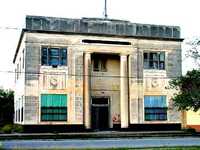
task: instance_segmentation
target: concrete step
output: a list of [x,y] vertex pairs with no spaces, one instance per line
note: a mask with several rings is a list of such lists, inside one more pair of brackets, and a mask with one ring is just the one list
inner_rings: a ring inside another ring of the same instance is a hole
[[193,133],[182,131],[154,131],[136,132],[128,131],[124,132],[116,131],[100,131],[98,132],[89,132],[71,133],[23,133],[5,134],[0,134],[0,140],[4,140],[23,139],[79,139],[98,138],[134,138],[153,137],[183,137],[200,136],[200,133]]

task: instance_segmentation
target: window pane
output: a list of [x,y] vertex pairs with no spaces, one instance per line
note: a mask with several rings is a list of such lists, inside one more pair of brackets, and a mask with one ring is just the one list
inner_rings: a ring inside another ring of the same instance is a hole
[[153,69],[158,69],[158,63],[159,62],[155,61],[153,63]]
[[149,69],[149,63],[146,61],[144,61],[143,65],[144,63],[144,69]]
[[52,108],[42,107],[41,110],[41,120],[44,121],[66,121],[67,119],[67,110],[66,106],[65,109],[66,111],[61,111],[64,110],[61,106],[61,108],[56,108],[50,107]]
[[163,107],[163,108],[167,107],[166,100],[166,96],[144,96],[144,106],[147,107]]
[[48,65],[48,53],[47,55],[48,51],[47,48],[42,48],[42,65]]
[[162,61],[165,61],[165,52],[160,52],[160,59],[158,60]]
[[94,61],[93,70],[96,71],[100,71],[99,66],[99,59],[95,58]]
[[145,108],[145,120],[148,121],[153,121],[156,120],[154,121],[159,120],[167,120],[167,109],[165,108]]
[[51,48],[50,50],[49,48],[49,53],[50,57],[55,56],[55,57],[59,57],[59,49],[55,48]]
[[148,53],[144,53],[143,56],[145,61],[146,60],[148,59]]
[[59,57],[50,57],[49,61],[49,65],[59,65]]
[[61,56],[60,66],[61,65],[67,65],[67,49],[62,49],[60,50]]
[[61,49],[61,57],[66,58],[67,56],[67,49]]
[[49,65],[59,65],[59,49],[54,48],[50,48],[52,49],[49,49]]
[[106,60],[105,59],[101,59],[100,64],[101,62],[100,66],[101,65],[100,71],[106,71]]
[[66,107],[67,105],[67,95],[63,94],[42,94],[41,97],[41,106],[46,107]]
[[165,63],[164,62],[160,62],[159,65],[159,69],[164,70],[165,68]]
[[157,61],[158,61],[158,54],[156,53],[150,53],[150,60]]

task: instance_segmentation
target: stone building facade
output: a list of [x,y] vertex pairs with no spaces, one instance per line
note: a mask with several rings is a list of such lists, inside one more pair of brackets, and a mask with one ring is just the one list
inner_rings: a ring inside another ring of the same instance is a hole
[[26,16],[26,27],[22,31],[13,61],[15,65],[16,76],[15,97],[15,123],[25,125],[65,125],[66,127],[72,125],[80,125],[87,129],[127,128],[139,125],[180,125],[181,121],[181,114],[174,108],[171,97],[175,91],[170,90],[166,88],[170,79],[181,75],[181,47],[180,28],[176,26],[170,26],[143,24],[132,23],[128,21],[106,19],[92,18],[72,19],[36,16]]

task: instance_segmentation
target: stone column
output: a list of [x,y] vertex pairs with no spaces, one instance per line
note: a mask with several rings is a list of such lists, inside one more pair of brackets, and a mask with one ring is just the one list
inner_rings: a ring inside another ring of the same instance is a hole
[[127,63],[127,56],[125,55],[121,55],[120,58],[120,108],[121,116],[120,114],[121,118],[121,128],[128,128],[129,124],[128,117],[128,77],[127,79],[128,75],[127,68],[128,68]]
[[89,53],[85,53],[84,56],[84,125],[86,129],[90,129],[91,127],[91,109],[90,98],[91,100],[90,95],[90,74],[91,58],[91,54]]

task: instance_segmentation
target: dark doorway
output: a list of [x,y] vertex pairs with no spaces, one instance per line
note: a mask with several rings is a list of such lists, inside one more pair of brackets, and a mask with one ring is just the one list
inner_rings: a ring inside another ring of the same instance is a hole
[[108,98],[92,98],[92,128],[96,130],[105,130],[109,128],[109,102]]

